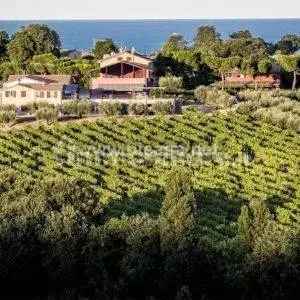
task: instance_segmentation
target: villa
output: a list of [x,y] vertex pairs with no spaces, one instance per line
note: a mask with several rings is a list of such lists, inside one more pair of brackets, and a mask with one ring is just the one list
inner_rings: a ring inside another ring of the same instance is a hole
[[107,55],[99,62],[100,66],[100,77],[92,79],[91,88],[91,96],[94,98],[101,97],[105,94],[118,93],[126,94],[143,93],[147,92],[155,83],[155,79],[153,67],[153,60],[146,56],[137,53],[133,51],[125,51],[118,53],[112,53],[111,55]]
[[78,85],[72,83],[72,79],[70,75],[11,75],[0,90],[0,96],[1,104],[12,104],[19,106],[32,102],[45,101],[55,104],[60,104],[63,99],[71,98],[76,96],[78,92]]
[[235,69],[229,74],[225,77],[225,85],[231,87],[254,87],[275,88],[279,88],[281,84],[281,76],[280,78],[279,72],[272,72],[271,74],[267,75],[245,75],[241,73],[238,69]]

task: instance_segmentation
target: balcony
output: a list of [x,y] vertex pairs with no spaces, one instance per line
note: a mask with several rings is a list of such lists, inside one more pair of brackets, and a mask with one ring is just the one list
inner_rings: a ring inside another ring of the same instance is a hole
[[91,87],[92,90],[100,90],[121,91],[141,91],[145,90],[143,89],[152,85],[152,83],[151,79],[143,78],[130,78],[110,77],[112,78],[106,77],[100,77],[92,80]]

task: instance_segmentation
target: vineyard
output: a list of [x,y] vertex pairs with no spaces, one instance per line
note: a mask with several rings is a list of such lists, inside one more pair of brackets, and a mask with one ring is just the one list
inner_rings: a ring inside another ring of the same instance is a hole
[[8,132],[0,132],[0,164],[14,169],[23,174],[37,178],[41,176],[62,174],[68,176],[81,176],[95,187],[103,204],[111,216],[120,216],[124,213],[130,215],[144,211],[153,214],[159,213],[161,188],[164,184],[164,171],[170,169],[175,164],[187,166],[192,170],[194,187],[201,200],[202,206],[199,234],[208,234],[218,239],[230,236],[235,232],[235,223],[241,204],[253,199],[267,200],[274,205],[278,220],[283,224],[293,226],[300,221],[300,173],[300,141],[298,133],[291,130],[284,130],[246,116],[237,115],[223,116],[219,115],[209,116],[188,111],[181,117],[174,116],[170,117],[159,116],[152,118],[132,118],[128,117],[121,119],[112,118],[93,122],[58,124],[52,126],[26,127]]

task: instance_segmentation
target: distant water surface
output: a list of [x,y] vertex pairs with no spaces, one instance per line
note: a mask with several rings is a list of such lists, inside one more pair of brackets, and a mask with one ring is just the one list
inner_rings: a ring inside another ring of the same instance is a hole
[[236,20],[106,20],[56,21],[0,21],[0,30],[5,30],[12,34],[21,27],[33,23],[41,23],[49,25],[59,33],[64,48],[71,49],[90,49],[96,39],[111,38],[121,46],[129,48],[133,47],[137,50],[144,53],[150,53],[160,48],[163,43],[169,35],[176,32],[183,34],[188,41],[192,41],[197,28],[202,25],[214,25],[223,37],[227,37],[232,32],[244,29],[249,29],[254,35],[259,36],[270,42],[274,42],[279,39],[286,33],[293,33],[300,34],[300,19],[264,19]]

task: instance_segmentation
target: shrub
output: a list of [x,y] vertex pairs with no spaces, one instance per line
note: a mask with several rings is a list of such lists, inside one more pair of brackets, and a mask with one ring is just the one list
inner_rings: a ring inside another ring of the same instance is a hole
[[238,93],[238,95],[240,100],[243,101],[256,101],[260,100],[262,95],[261,91],[249,90],[243,90]]
[[296,132],[300,132],[300,118],[296,117],[293,113],[289,112],[285,112],[281,111],[277,108],[272,108],[267,110],[263,109],[260,109],[255,112],[254,117],[255,117],[262,120],[267,123],[277,126],[282,129],[292,129],[298,131]]
[[200,86],[194,91],[195,97],[196,99],[212,107],[217,109],[220,108],[227,108],[238,102],[238,98],[235,96],[233,96],[227,92],[216,88],[201,86]]
[[47,102],[42,101],[40,102],[33,102],[22,106],[22,111],[27,111],[33,114],[37,112],[37,111],[41,109],[45,109],[49,108],[50,109],[54,109],[55,106],[54,105]]
[[205,86],[200,86],[196,88],[194,92],[194,95],[197,100],[200,101],[204,102],[207,97],[209,88]]
[[294,104],[289,101],[287,101],[278,105],[278,109],[279,109],[283,112],[289,112],[293,111],[294,108]]
[[248,101],[248,102],[239,103],[236,107],[236,111],[240,114],[249,114],[256,111],[258,109],[258,105],[256,103]]
[[148,106],[145,104],[134,103],[129,106],[129,113],[133,115],[143,115],[148,113]]
[[74,100],[75,101],[70,101],[63,104],[63,112],[64,114],[71,115],[71,114],[76,115],[81,118],[85,115],[86,115],[90,114],[93,110],[93,105],[92,103],[88,101],[84,101]]
[[69,101],[65,103],[64,103],[62,108],[63,114],[69,115],[73,114],[76,115],[77,113],[77,101]]
[[45,107],[38,109],[36,112],[36,119],[39,120],[45,120],[48,124],[57,121],[58,117],[58,110],[53,107]]
[[270,107],[279,105],[279,104],[289,100],[288,98],[278,97],[270,97],[270,95],[268,94],[264,95],[264,93],[258,101],[257,101],[260,107]]
[[232,96],[225,91],[222,91],[214,88],[208,91],[206,99],[205,98],[204,103],[217,109],[220,108],[228,108],[232,106],[233,104],[237,103],[237,98],[234,96]]
[[16,118],[16,112],[14,111],[0,111],[0,122],[2,125],[7,124],[13,122]]
[[169,95],[168,95],[165,88],[163,88],[155,87],[150,90],[149,96],[152,98],[165,98],[171,96]]
[[88,114],[92,113],[93,109],[93,106],[91,102],[85,101],[79,101],[77,105],[77,114],[81,119],[84,115],[88,115]]
[[168,75],[164,77],[160,77],[159,82],[159,87],[164,88],[168,91],[171,92],[175,92],[182,88],[183,86],[183,78],[169,75]]
[[124,115],[128,114],[128,107],[126,104],[122,103],[115,102],[113,103],[107,102],[103,102],[101,103],[100,103],[98,108],[99,108],[100,113],[105,115],[110,116]]
[[172,104],[171,102],[157,102],[152,105],[152,111],[156,114],[171,114],[173,109]]
[[8,104],[6,105],[1,105],[0,107],[0,111],[5,111],[7,112],[16,111],[16,106],[12,104]]

